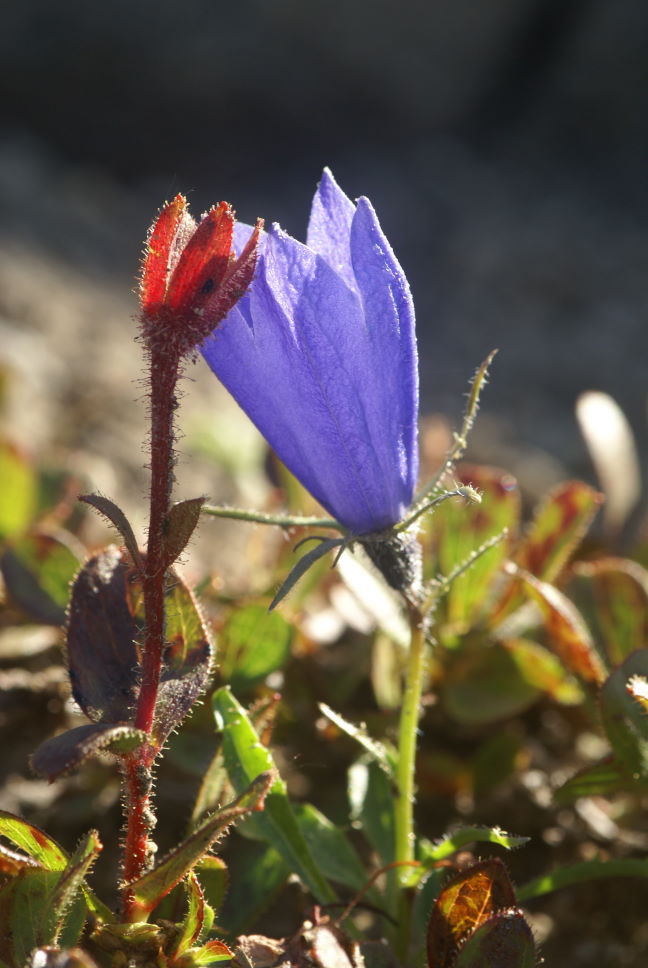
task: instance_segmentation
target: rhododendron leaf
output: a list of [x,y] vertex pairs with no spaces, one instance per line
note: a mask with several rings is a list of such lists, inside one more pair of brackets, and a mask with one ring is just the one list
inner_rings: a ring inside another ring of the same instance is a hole
[[174,504],[170,509],[165,523],[164,530],[165,563],[167,567],[174,563],[185,549],[197,525],[205,498],[200,497],[182,501]]
[[[319,870],[297,821],[288,798],[285,783],[275,771],[275,779],[266,799],[264,812],[254,818],[255,826],[263,838],[280,853],[320,903],[327,903],[335,900],[336,896]],[[224,761],[230,780],[237,791],[243,789],[256,776],[266,771],[275,769],[271,754],[262,744],[247,714],[227,688],[222,688],[213,696],[213,706],[215,715],[222,726]]]
[[532,932],[521,911],[517,907],[494,914],[470,936],[460,950],[454,968],[521,968],[537,968],[537,953]]
[[515,893],[504,865],[497,859],[490,859],[476,864],[453,875],[441,892],[432,910],[428,926],[427,939],[428,968],[453,968],[462,944],[470,935],[493,915],[502,910],[513,907],[516,903]]
[[118,754],[128,753],[147,740],[145,733],[130,726],[99,723],[79,726],[52,737],[39,746],[32,756],[31,765],[36,773],[51,780],[73,769],[90,757],[102,751]]
[[636,562],[618,558],[602,558],[589,562],[579,562],[574,565],[568,589],[569,596],[575,600],[583,612],[598,644],[612,665],[618,665],[634,650],[648,646],[648,572]]
[[648,673],[648,648],[635,651],[610,676],[602,687],[600,696],[602,721],[617,758],[631,774],[639,774],[642,779],[648,778],[648,717],[645,711],[628,691],[628,682],[636,676],[646,677]]
[[135,642],[138,629],[129,600],[128,590],[133,574],[131,566],[119,549],[111,545],[88,560],[80,570],[73,584],[69,613],[67,643],[68,662],[73,696],[91,721],[109,723],[128,722],[132,716],[139,685],[139,665]]
[[550,642],[552,647],[567,668],[585,682],[599,684],[605,679],[606,672],[603,664],[595,649],[590,632],[575,605],[560,591],[553,585],[537,579],[529,573],[513,567],[510,570],[520,578],[528,595],[539,607]]
[[481,495],[481,504],[469,505],[459,501],[447,501],[438,509],[429,521],[437,558],[436,568],[442,574],[449,574],[476,549],[505,529],[509,531],[509,538],[496,544],[483,555],[462,575],[453,581],[446,598],[445,619],[451,626],[460,630],[471,626],[487,606],[489,592],[504,560],[509,552],[510,543],[518,528],[520,515],[520,498],[515,479],[505,472],[493,468],[463,465],[454,477],[463,485],[471,484]]
[[130,553],[134,563],[140,567],[142,566],[141,557],[133,529],[124,512],[116,503],[100,494],[79,495],[80,501],[93,507],[117,529]]
[[57,534],[35,531],[15,540],[5,550],[0,561],[3,576],[8,590],[13,600],[31,616],[44,624],[61,625],[65,622],[65,610],[68,600],[70,583],[79,567],[79,558],[73,548],[74,541],[62,531]]
[[154,867],[130,885],[137,913],[145,916],[189,873],[226,829],[248,814],[263,810],[265,800],[273,781],[272,774],[262,773],[236,799],[202,821],[187,838]]

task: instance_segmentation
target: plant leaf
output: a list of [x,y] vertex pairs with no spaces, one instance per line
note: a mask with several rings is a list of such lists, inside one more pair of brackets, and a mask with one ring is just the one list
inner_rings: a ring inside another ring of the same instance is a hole
[[326,903],[336,900],[336,896],[323,876],[313,858],[290,805],[284,781],[277,774],[270,752],[260,744],[259,738],[246,713],[228,689],[223,687],[213,696],[213,706],[216,717],[222,723],[223,739],[223,751],[227,772],[234,787],[237,791],[243,788],[256,776],[269,770],[274,772],[276,777],[266,799],[264,812],[255,819],[255,823],[263,838],[277,850],[320,903]]
[[554,801],[559,804],[571,802],[579,798],[591,796],[604,796],[621,791],[636,790],[640,780],[635,777],[620,763],[611,755],[594,764],[579,771],[554,792]]
[[164,534],[165,566],[168,567],[173,564],[185,549],[197,525],[205,500],[204,496],[178,502],[172,505],[165,521]]
[[641,778],[648,779],[648,717],[643,709],[628,692],[627,685],[634,676],[646,676],[648,672],[648,649],[640,649],[629,656],[610,676],[604,684],[600,694],[601,712],[604,727],[617,758],[632,775],[639,774]]
[[577,562],[572,568],[568,592],[575,600],[585,615],[603,654],[607,656],[612,665],[618,665],[636,649],[648,646],[648,572],[636,562],[619,558],[603,558],[588,562]]
[[99,494],[79,495],[78,500],[91,506],[96,510],[114,526],[122,538],[138,570],[143,571],[143,563],[134,532],[123,510],[113,501]]
[[69,613],[67,642],[68,660],[73,696],[91,721],[106,723],[127,722],[131,720],[138,692],[140,672],[135,644],[138,629],[128,599],[128,587],[133,575],[132,568],[118,548],[110,546],[88,560],[80,570],[73,584]]
[[48,898],[41,915],[44,928],[39,938],[40,944],[52,944],[57,942],[67,913],[82,887],[86,874],[103,848],[96,831],[90,831],[83,839],[69,860],[62,874]]
[[38,490],[36,476],[31,465],[13,444],[6,440],[0,440],[0,541],[17,536],[28,528],[32,521],[37,509],[37,494]]
[[338,713],[333,710],[325,703],[319,703],[319,709],[338,728],[357,742],[362,748],[385,772],[388,776],[393,777],[395,773],[394,755],[385,745],[369,736],[365,726],[351,723],[346,720]]
[[494,914],[474,931],[461,948],[456,961],[456,968],[533,968],[537,967],[537,953],[532,933],[520,909],[512,908]]
[[74,543],[61,532],[55,535],[37,530],[14,540],[6,549],[0,560],[2,574],[12,599],[31,616],[40,622],[50,625],[62,625],[65,621],[65,609],[68,599],[70,583],[79,567],[79,559],[70,546]]
[[38,747],[31,759],[32,768],[39,775],[51,780],[73,769],[91,756],[103,751],[119,754],[130,752],[146,741],[147,737],[146,733],[129,726],[100,723],[79,726],[64,732],[46,741]]
[[205,914],[205,900],[199,881],[193,872],[189,872],[184,882],[185,891],[187,895],[188,907],[187,913],[183,921],[181,933],[172,951],[172,958],[178,957],[194,944],[198,939],[202,930]]
[[[239,837],[237,840],[236,863],[231,872],[231,879],[219,918],[219,922],[226,924],[232,936],[236,937],[256,922],[275,900],[291,873],[290,867],[276,850],[263,842],[253,841]],[[207,894],[207,883],[202,881],[200,871],[198,875],[204,885]]]
[[394,846],[395,840],[393,808],[395,793],[394,783],[377,763],[368,756],[364,756],[350,767],[348,775],[348,793],[351,810],[351,820],[358,825],[371,845],[376,851],[383,865],[388,865],[394,861]]
[[6,811],[0,810],[0,834],[9,840],[24,851],[46,870],[53,871],[61,871],[65,869],[68,860],[67,855],[56,842],[38,827]]
[[504,865],[497,859],[493,858],[476,864],[453,875],[441,892],[432,910],[428,926],[427,938],[428,968],[450,968],[454,965],[462,944],[478,927],[499,911],[513,907],[516,903],[515,894]]
[[521,579],[531,599],[539,606],[552,646],[566,667],[584,681],[598,685],[604,681],[606,674],[604,666],[595,649],[590,633],[575,605],[560,591],[553,585],[539,580],[529,573],[511,566],[512,572]]
[[366,869],[357,852],[341,829],[335,825],[312,804],[295,804],[293,808],[299,825],[316,863],[324,876],[328,879],[357,891],[363,888],[367,880]]
[[295,629],[277,612],[268,612],[267,605],[253,604],[239,609],[231,614],[220,633],[219,642],[219,655],[221,676],[239,693],[264,680],[267,675],[283,666],[289,657]]
[[235,800],[207,818],[177,847],[172,851],[156,866],[130,885],[131,892],[135,902],[135,910],[142,915],[148,914],[160,901],[186,874],[190,872],[209,849],[214,842],[229,826],[250,813],[263,810],[265,800],[272,785],[273,774],[266,772],[257,776]]
[[519,901],[523,903],[535,898],[578,883],[586,883],[600,879],[606,879],[612,877],[648,877],[648,860],[635,858],[624,858],[615,860],[599,859],[592,859],[557,869],[550,873],[543,875],[528,882],[517,891]]
[[343,548],[346,538],[319,538],[320,543],[310,551],[303,555],[293,567],[268,606],[271,612],[291,590],[297,582],[316,562],[331,550]]
[[473,827],[462,827],[452,833],[445,836],[433,844],[426,842],[422,846],[421,857],[423,864],[436,863],[451,856],[459,850],[471,843],[489,843],[504,847],[510,850],[519,848],[528,842],[530,838],[510,834],[496,827],[471,826]]
[[[482,499],[479,505],[466,506],[456,502],[446,502],[435,514],[431,525],[439,570],[446,575],[475,550],[506,529],[512,537],[517,532],[520,518],[520,499],[517,483],[511,475],[494,468],[464,465],[457,471],[460,484],[470,484],[480,492]],[[489,592],[505,558],[509,554],[511,537],[494,545],[465,572],[453,581],[446,598],[445,619],[453,628],[464,629],[474,624],[487,606]]]

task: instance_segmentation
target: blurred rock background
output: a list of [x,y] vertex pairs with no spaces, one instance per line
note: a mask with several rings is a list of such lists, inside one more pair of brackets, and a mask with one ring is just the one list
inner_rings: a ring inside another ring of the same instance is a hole
[[[579,392],[593,387],[610,392],[626,410],[645,449],[645,360],[648,356],[645,304],[648,136],[648,6],[644,0],[244,0],[235,5],[209,0],[112,0],[110,4],[8,0],[0,36],[0,354],[3,429],[36,452],[84,453],[95,485],[116,496],[140,495],[143,409],[136,406],[139,350],[133,346],[133,278],[147,224],[164,199],[188,191],[195,212],[224,197],[232,201],[244,221],[262,215],[303,238],[313,188],[325,163],[351,196],[370,196],[413,286],[419,321],[423,410],[459,418],[468,376],[492,347],[501,348],[472,447],[473,457],[508,464],[536,494],[565,471],[592,477],[572,409]],[[219,391],[200,362],[183,411],[188,446],[218,418]],[[215,500],[228,497],[211,478],[201,485]]]

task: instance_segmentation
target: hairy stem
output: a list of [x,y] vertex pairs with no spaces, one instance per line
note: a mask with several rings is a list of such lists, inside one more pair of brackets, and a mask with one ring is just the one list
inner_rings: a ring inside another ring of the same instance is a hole
[[[411,636],[407,664],[404,695],[399,727],[397,782],[397,796],[395,808],[395,860],[402,864],[414,860],[415,838],[413,820],[413,815],[415,796],[415,761],[417,741],[417,734],[424,673],[424,640],[423,617],[418,608],[410,604],[409,611]],[[405,866],[399,870],[399,881],[407,880],[408,870]]]
[[[179,373],[179,354],[152,339],[149,349],[150,354],[151,462],[150,511],[147,551],[142,579],[145,615],[141,684],[134,725],[148,734],[152,733],[165,641],[165,598],[167,565],[165,547],[165,527],[169,511],[173,477],[174,413],[177,405],[175,391]],[[127,886],[147,869],[151,853],[150,833],[155,821],[150,802],[153,764],[158,751],[155,741],[151,739],[126,759],[124,773],[125,778],[127,819],[124,847],[123,874],[124,883],[123,910],[125,921],[134,918],[133,898]]]

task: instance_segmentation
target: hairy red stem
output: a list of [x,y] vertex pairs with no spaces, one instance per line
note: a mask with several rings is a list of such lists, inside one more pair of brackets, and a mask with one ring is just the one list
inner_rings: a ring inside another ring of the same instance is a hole
[[[179,374],[180,354],[175,348],[152,339],[149,346],[150,361],[151,461],[150,512],[147,550],[143,580],[145,623],[141,685],[134,725],[150,735],[153,726],[165,641],[165,597],[167,568],[164,537],[173,481],[174,450],[174,413],[177,406],[175,391]],[[149,864],[150,852],[149,834],[155,821],[150,803],[152,781],[151,772],[158,749],[155,742],[147,742],[126,759],[124,769],[128,813],[124,849],[123,878],[126,885],[140,877]],[[124,918],[130,921],[134,916],[134,899],[126,887],[123,900]]]

